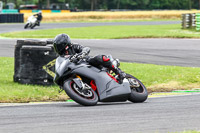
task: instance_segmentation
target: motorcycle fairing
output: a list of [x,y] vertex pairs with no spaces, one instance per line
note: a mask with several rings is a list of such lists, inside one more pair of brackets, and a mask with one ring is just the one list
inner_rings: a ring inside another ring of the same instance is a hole
[[[120,101],[126,101],[131,93],[130,85],[127,79],[124,79],[124,82],[121,84],[118,83],[111,78],[106,72],[107,71],[101,70],[99,69],[90,65],[86,62],[82,63],[78,65],[70,62],[69,59],[64,58],[62,59],[57,59],[56,62],[56,76],[57,76],[61,77],[65,72],[66,71],[70,70],[72,74],[75,74],[86,77],[92,80],[94,80],[97,87],[97,89],[99,96],[99,101],[105,102]],[[62,57],[57,57],[60,58]]]
[[[108,102],[115,101],[122,101],[127,100],[129,96],[131,93],[130,85],[127,79],[124,79],[124,80],[123,84],[120,84],[115,81],[104,71],[102,71],[92,66],[84,65],[80,67],[77,67],[79,68],[73,70],[72,73],[74,73],[78,75],[83,75],[81,76],[87,77],[90,79],[94,80],[97,87],[97,88],[99,95],[100,101]],[[118,96],[117,98],[116,100],[116,96]],[[124,95],[121,95],[122,94]]]

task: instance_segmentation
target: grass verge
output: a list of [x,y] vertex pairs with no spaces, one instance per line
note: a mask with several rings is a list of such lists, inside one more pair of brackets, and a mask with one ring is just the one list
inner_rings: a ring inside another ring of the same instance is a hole
[[0,57],[0,74],[1,72],[0,81],[0,103],[13,102],[28,102],[45,101],[49,101],[66,100],[68,97],[63,93],[59,94],[58,92],[59,88],[56,86],[49,86],[49,87],[33,85],[24,85],[13,82],[14,68],[14,58],[4,57]]
[[[195,88],[200,86],[200,68],[179,67],[177,66],[164,66],[148,64],[126,63],[121,63],[121,69],[128,73],[133,75],[139,79],[144,83],[147,88],[149,92],[166,92],[177,89],[188,89]],[[0,71],[1,75],[0,78],[0,103],[11,102],[22,102],[53,101],[63,101],[68,99],[67,95],[63,92],[58,94],[59,87],[55,85],[51,86],[25,85],[13,82],[14,68],[14,58],[6,57],[0,57]]]
[[190,30],[182,30],[180,24],[172,24],[170,25],[155,25],[125,26],[99,26],[91,27],[71,28],[54,29],[40,30],[27,31],[19,32],[15,32],[0,34],[0,36],[4,37],[17,38],[53,38],[58,34],[62,33],[66,33],[70,35],[72,37],[70,38],[89,39],[109,39],[130,38],[200,38],[200,32],[197,32],[193,30],[189,31]]

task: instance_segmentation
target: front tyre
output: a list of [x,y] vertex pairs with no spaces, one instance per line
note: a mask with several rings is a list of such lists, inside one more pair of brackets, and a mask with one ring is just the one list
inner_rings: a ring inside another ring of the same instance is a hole
[[98,101],[98,97],[96,93],[93,89],[90,89],[84,90],[84,92],[79,89],[77,85],[76,85],[74,81],[70,80],[69,80],[65,82],[63,87],[66,93],[71,99],[80,104],[86,106],[92,106],[96,105]]
[[29,24],[28,22],[24,27],[24,29],[27,29]]
[[136,78],[133,76],[129,74],[128,75],[127,73],[125,78],[129,80],[129,82],[132,80],[134,80],[134,83],[132,83],[132,86],[130,82],[131,94],[128,100],[135,103],[139,103],[143,102],[147,99],[148,95],[147,89],[146,88],[141,81]]

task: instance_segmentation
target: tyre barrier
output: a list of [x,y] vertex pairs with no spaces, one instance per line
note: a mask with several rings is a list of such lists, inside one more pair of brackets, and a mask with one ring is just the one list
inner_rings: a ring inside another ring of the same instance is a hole
[[17,13],[13,14],[9,14],[11,13],[7,14],[0,14],[0,23],[24,23],[24,14]]
[[15,46],[15,58],[14,77],[14,82],[16,82],[24,84],[29,84],[46,85],[50,85],[54,84],[53,79],[53,75],[55,71],[54,64],[55,64],[56,54],[53,48],[52,41],[50,40],[40,41],[42,40],[32,40],[28,39],[30,40],[17,40],[17,44]]

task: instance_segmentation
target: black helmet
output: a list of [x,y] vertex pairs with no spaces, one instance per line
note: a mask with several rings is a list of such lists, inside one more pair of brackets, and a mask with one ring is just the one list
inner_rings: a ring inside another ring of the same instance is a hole
[[71,45],[71,41],[69,36],[66,34],[60,34],[58,35],[54,38],[53,45],[55,52],[59,54],[59,55],[63,55],[65,52],[65,48],[70,45]]

